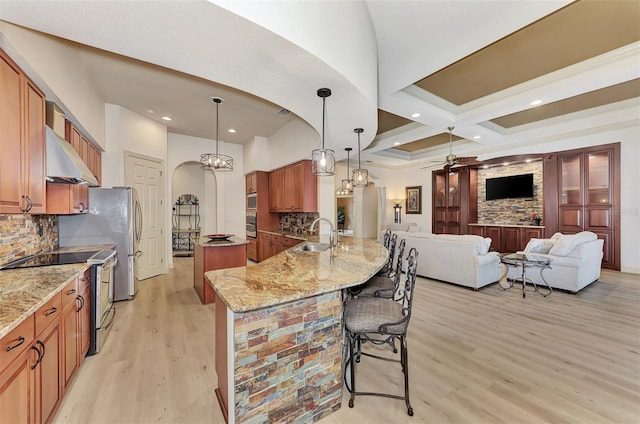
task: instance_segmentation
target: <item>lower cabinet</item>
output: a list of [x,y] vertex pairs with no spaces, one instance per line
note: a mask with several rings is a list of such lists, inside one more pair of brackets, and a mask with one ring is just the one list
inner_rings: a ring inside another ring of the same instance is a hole
[[[88,273],[67,285],[63,291],[57,294],[7,335],[0,340],[0,423],[46,423],[52,420],[63,397],[64,392],[72,377],[88,350],[89,318]],[[88,295],[81,301],[82,294],[77,292],[79,286]],[[86,350],[80,355],[84,341],[87,337]],[[86,337],[82,332],[86,323]]]
[[544,227],[519,226],[484,225],[474,224],[468,226],[468,234],[492,238],[490,250],[504,253],[512,253],[524,250],[528,242],[533,238],[544,238]]
[[247,258],[253,261],[258,261],[258,250],[257,239],[255,238],[249,238],[251,237],[247,238],[248,243],[247,246]]
[[302,242],[303,240],[272,233],[260,232],[259,230],[258,235],[258,256],[260,262]]

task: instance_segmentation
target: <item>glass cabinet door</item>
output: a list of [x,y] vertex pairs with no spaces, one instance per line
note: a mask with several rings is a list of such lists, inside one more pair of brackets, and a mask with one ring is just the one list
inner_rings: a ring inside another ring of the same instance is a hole
[[446,207],[446,198],[445,194],[446,186],[445,174],[436,174],[435,177],[435,203],[434,201],[436,207]]
[[459,180],[457,172],[451,172],[447,174],[448,176],[448,185],[447,190],[448,194],[448,198],[447,207],[460,207],[460,199]]
[[590,205],[607,205],[612,203],[610,186],[610,151],[598,152],[588,154],[587,190],[587,203]]
[[581,204],[581,177],[582,173],[581,158],[580,154],[575,156],[562,157],[560,166],[561,176],[561,181],[560,204],[563,205]]

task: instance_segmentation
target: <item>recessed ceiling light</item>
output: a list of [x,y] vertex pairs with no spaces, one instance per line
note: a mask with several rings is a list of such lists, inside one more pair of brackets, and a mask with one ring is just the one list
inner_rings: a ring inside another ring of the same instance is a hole
[[156,113],[154,112],[156,111],[152,109],[148,109],[147,112],[147,113],[152,114]]
[[413,113],[411,116],[412,118],[416,118],[421,116],[421,114],[416,112],[417,113]]
[[398,142],[394,142],[393,145],[396,146],[400,145],[402,143]]
[[531,163],[532,161],[532,159],[528,158],[530,159],[526,159],[525,162],[527,163]]
[[236,130],[232,128],[231,128],[227,130],[229,131],[227,132],[232,133],[236,133]]
[[162,116],[161,119],[167,121],[172,121],[172,118],[169,116]]
[[481,137],[480,135],[476,135],[472,137],[474,138],[472,139],[477,140],[481,138]]
[[535,100],[530,103],[531,106],[536,106],[541,104],[544,102],[541,100]]

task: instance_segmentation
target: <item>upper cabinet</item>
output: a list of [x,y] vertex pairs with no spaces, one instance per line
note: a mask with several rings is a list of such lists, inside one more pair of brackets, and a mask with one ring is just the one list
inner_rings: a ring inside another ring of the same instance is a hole
[[256,193],[258,188],[257,176],[257,172],[252,172],[254,173],[247,174],[246,177],[246,193],[249,194]]
[[270,211],[275,212],[317,212],[317,177],[311,174],[311,161],[305,160],[275,170],[270,173],[269,184]]
[[65,138],[73,147],[94,176],[98,181],[98,185],[101,186],[101,151],[96,147],[67,119],[65,122]]
[[433,234],[466,234],[468,223],[474,223],[477,219],[477,170],[467,167],[462,167],[447,171],[433,171]]
[[45,173],[45,96],[22,72],[18,66],[0,49],[0,85],[2,92],[0,99],[0,148],[2,152],[0,156],[0,171],[2,175],[0,182],[0,213],[13,214],[29,213],[34,214],[44,214],[46,208]]

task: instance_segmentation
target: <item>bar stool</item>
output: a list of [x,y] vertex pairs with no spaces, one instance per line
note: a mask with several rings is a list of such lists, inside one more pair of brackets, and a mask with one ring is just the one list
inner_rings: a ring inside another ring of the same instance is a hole
[[[408,352],[406,337],[411,314],[416,275],[418,253],[415,248],[411,248],[407,257],[406,276],[404,286],[399,292],[401,297],[396,300],[377,297],[359,297],[348,301],[345,307],[344,314],[345,333],[348,341],[348,357],[345,362],[344,377],[346,387],[350,394],[349,407],[353,407],[356,395],[372,395],[404,400],[407,408],[408,415],[413,417],[413,410],[410,403],[409,390]],[[356,391],[355,374],[355,363],[359,363],[361,355],[392,362],[400,363],[404,378],[404,396],[386,393]],[[362,345],[368,342],[377,345],[389,345],[396,354],[396,340],[400,346],[400,360],[396,359],[367,353],[362,351]],[[347,367],[349,376],[347,380]]]
[[[385,275],[375,275],[363,284],[348,289],[349,294],[353,297],[372,296],[388,298],[390,299],[394,297],[398,289],[401,278],[405,246],[405,239],[402,239],[399,244],[397,250],[396,264],[395,268],[391,267],[389,272]],[[393,254],[390,254],[390,258],[393,258]]]
[[393,261],[396,243],[397,243],[397,234],[391,232],[391,230],[386,230],[384,237],[383,243],[385,248],[389,250],[389,257],[386,263],[380,271],[378,271],[376,275],[383,275],[390,276],[393,269]]

